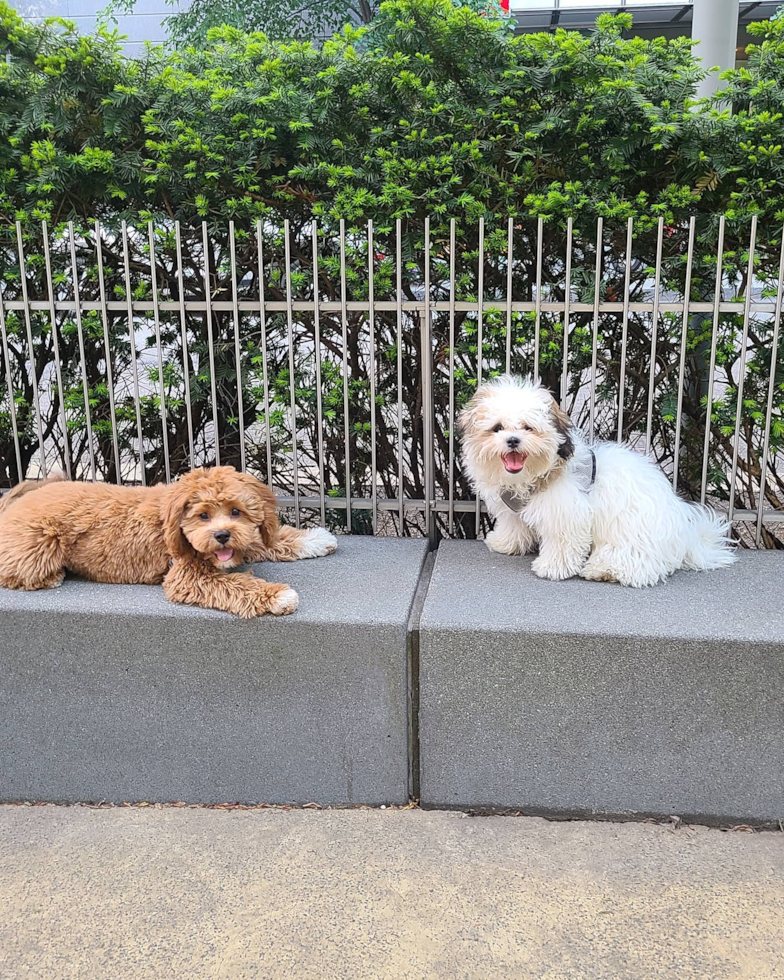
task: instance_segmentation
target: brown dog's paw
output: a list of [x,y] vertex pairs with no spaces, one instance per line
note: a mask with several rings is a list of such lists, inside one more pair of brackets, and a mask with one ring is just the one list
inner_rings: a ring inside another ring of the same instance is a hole
[[297,558],[304,559],[322,557],[334,553],[338,545],[336,537],[323,528],[314,528],[301,533],[298,543]]
[[289,615],[297,610],[299,603],[299,597],[296,591],[287,586],[283,586],[280,592],[270,598],[269,603],[268,612],[275,616],[284,615]]

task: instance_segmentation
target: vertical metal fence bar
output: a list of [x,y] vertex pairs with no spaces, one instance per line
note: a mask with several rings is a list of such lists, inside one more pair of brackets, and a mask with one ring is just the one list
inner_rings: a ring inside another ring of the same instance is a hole
[[513,238],[514,230],[513,219],[510,215],[508,219],[507,262],[507,282],[506,286],[507,302],[506,335],[506,350],[505,373],[511,374],[512,319],[513,285]]
[[651,447],[653,408],[658,329],[661,270],[663,246],[664,219],[660,216],[658,226],[653,299],[653,307],[651,323],[651,340],[646,428],[646,454],[650,453]]
[[485,229],[484,218],[479,218],[478,239],[477,302],[477,387],[481,386],[483,379],[483,305],[484,283],[484,249]]
[[779,273],[773,331],[771,346],[770,373],[769,378],[763,448],[761,463],[760,486],[755,541],[758,548],[761,542],[769,450],[772,422],[774,393],[776,388],[775,379],[777,363],[777,353],[782,307],[782,301],[784,297],[784,227],[782,233],[782,240],[779,261]]
[[720,218],[718,238],[713,320],[706,406],[706,413],[702,467],[701,491],[700,502],[705,505],[707,490],[707,481],[712,415],[712,407],[718,332],[720,320],[720,305],[722,297],[723,273],[723,259],[725,228],[725,215]]
[[25,476],[23,472],[15,403],[15,395],[12,376],[12,367],[9,354],[3,296],[0,294],[0,340],[1,338],[9,402],[9,409],[17,470],[17,479],[21,482]]
[[421,318],[422,380],[423,402],[422,407],[423,425],[424,491],[425,496],[424,507],[425,526],[431,546],[436,544],[436,521],[432,506],[435,494],[434,485],[435,442],[434,433],[433,378],[433,366],[431,324],[430,269],[431,257],[430,218],[426,217],[424,222],[425,254],[424,279],[424,304]]
[[[479,224],[477,293],[478,305],[477,338],[477,390],[481,387],[483,378],[483,311],[484,289],[484,249],[485,229],[484,218],[479,218]],[[477,493],[475,500],[475,533],[479,535],[481,522],[481,496]]]
[[[449,475],[449,505],[448,528],[450,536],[454,533],[454,493],[455,489],[454,472],[455,440],[454,436],[455,418],[454,359],[455,333],[455,284],[456,244],[456,223],[454,217],[450,222],[450,249],[449,326],[449,457],[448,461]],[[509,311],[511,311],[511,291],[509,294]],[[511,256],[511,240],[509,253]]]
[[100,221],[96,219],[95,224],[96,256],[98,273],[99,295],[102,322],[108,393],[112,434],[113,452],[116,478],[118,485],[122,485],[121,462],[114,390],[111,344],[109,334],[109,325],[102,248],[102,235]]
[[633,220],[630,216],[627,223],[627,235],[625,261],[624,292],[622,322],[621,357],[619,381],[618,406],[618,424],[617,441],[620,445],[623,441],[624,400],[625,392],[626,365],[628,334],[631,270],[631,258],[633,234]]
[[32,385],[33,402],[40,456],[40,466],[43,477],[47,477],[47,466],[45,454],[42,422],[39,397],[38,381],[32,332],[32,321],[28,295],[21,223],[17,220],[16,224],[18,251],[18,256],[20,267],[20,282],[24,307],[24,312]]
[[349,407],[348,366],[348,321],[347,304],[345,220],[341,218],[339,228],[340,244],[341,306],[343,391],[344,424],[346,503],[347,533],[352,533],[351,482]]
[[232,287],[233,319],[235,355],[235,373],[237,390],[238,412],[238,421],[241,471],[246,471],[246,455],[243,388],[241,363],[240,320],[235,235],[235,225],[233,219],[229,224],[230,252]]
[[261,219],[258,218],[256,227],[258,256],[260,331],[262,362],[264,407],[266,438],[267,484],[272,488],[272,458],[270,417],[271,409],[269,394],[269,381],[266,326],[267,319],[264,280],[263,242],[263,231]]
[[399,217],[396,221],[396,301],[397,305],[396,316],[397,368],[397,431],[398,441],[397,445],[398,461],[398,495],[399,533],[403,534],[404,520],[404,490],[403,431],[402,374],[402,332],[403,312],[402,305],[403,301],[402,286],[402,222]]
[[294,331],[290,241],[290,224],[289,219],[284,219],[284,249],[285,267],[288,355],[290,399],[290,422],[292,441],[293,486],[294,496],[295,524],[298,529],[300,524],[298,453],[296,405],[296,388],[294,346]]
[[373,533],[377,533],[377,461],[376,428],[375,323],[374,270],[373,225],[372,220],[368,220],[368,297],[369,309],[368,313],[369,329],[370,420],[371,434],[371,486],[372,520]]
[[80,370],[82,381],[88,449],[90,464],[90,472],[92,481],[96,481],[96,466],[89,398],[89,386],[87,374],[80,293],[74,225],[72,221],[68,223],[75,306],[75,312],[80,360]]
[[565,270],[564,313],[563,340],[563,358],[561,388],[561,408],[566,409],[566,404],[568,381],[568,355],[570,320],[571,284],[572,250],[573,226],[573,218],[569,217],[567,223],[566,261]]
[[210,375],[212,406],[212,413],[214,432],[215,464],[221,465],[218,414],[217,389],[215,363],[213,329],[212,300],[210,281],[210,248],[207,223],[203,221],[202,226],[203,252],[203,271],[206,311],[206,327],[208,343],[208,354]]
[[180,325],[184,389],[189,445],[189,456],[191,468],[196,468],[192,411],[190,388],[190,377],[191,365],[188,347],[187,328],[187,321],[185,305],[184,280],[180,222],[175,221],[175,238],[178,288],[179,296],[178,306],[180,317]]
[[315,362],[318,444],[318,457],[320,512],[322,526],[326,523],[324,464],[324,441],[323,418],[321,362],[320,313],[320,297],[318,259],[318,226],[314,218],[312,230],[313,267],[314,326]]
[[543,218],[539,216],[537,226],[536,283],[535,317],[534,369],[532,373],[536,382],[540,380],[539,362],[540,358],[541,305],[542,299],[542,273],[543,251]]
[[49,243],[47,221],[42,221],[42,237],[44,253],[51,332],[60,411],[60,418],[63,434],[63,456],[68,480],[72,480],[72,473],[71,458],[65,406],[65,392],[63,384],[61,358],[59,344],[50,249]]
[[152,221],[148,221],[148,225],[153,313],[159,381],[160,412],[163,444],[165,473],[167,483],[171,482],[171,475],[167,418],[165,400],[165,388],[163,358],[160,327],[160,315],[155,247],[155,234]]
[[743,402],[750,310],[754,273],[754,261],[756,245],[757,225],[757,215],[753,215],[751,225],[749,251],[749,258],[746,279],[746,291],[740,356],[739,377],[737,391],[737,400],[732,463],[729,497],[728,520],[732,522],[734,513],[734,501],[737,472]]
[[129,248],[127,228],[127,224],[123,219],[121,227],[123,246],[124,274],[126,294],[126,304],[134,395],[134,401],[139,449],[140,478],[142,486],[146,486],[145,464],[138,373],[136,350],[132,287],[131,282]]
[[591,443],[595,441],[595,420],[598,342],[600,311],[601,283],[603,248],[603,217],[598,217],[597,224],[596,251],[594,285],[593,325],[592,336],[592,353],[589,402],[590,434]]
[[685,373],[686,351],[690,313],[689,313],[696,217],[692,216],[690,220],[685,283],[679,366],[675,440],[673,459],[673,488],[677,489],[681,435],[683,392]]

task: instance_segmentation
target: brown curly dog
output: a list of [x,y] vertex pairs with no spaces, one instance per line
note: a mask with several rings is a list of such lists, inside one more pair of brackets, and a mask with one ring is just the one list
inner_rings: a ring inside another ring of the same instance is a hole
[[233,566],[253,561],[285,561],[322,556],[336,551],[336,539],[324,529],[302,530],[279,525],[273,491],[255,478],[226,466],[192,471],[173,484],[144,488],[64,481],[61,477],[20,484],[0,500],[0,586],[24,590],[55,588],[62,583],[66,570],[97,582],[136,584],[163,584],[166,596],[172,601],[225,611],[247,618],[269,613],[276,615],[290,614],[298,607],[298,594],[286,585],[266,582],[249,572],[226,574]]

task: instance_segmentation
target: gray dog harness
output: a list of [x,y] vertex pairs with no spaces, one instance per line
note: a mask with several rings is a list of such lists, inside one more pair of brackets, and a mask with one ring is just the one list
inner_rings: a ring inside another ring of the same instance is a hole
[[[593,449],[587,449],[591,460],[586,460],[578,465],[577,475],[584,479],[585,483],[582,489],[588,494],[595,481],[596,473],[596,458]],[[520,513],[530,501],[537,488],[533,487],[526,495],[521,496],[509,490],[504,490],[500,495],[503,502],[509,509],[516,513]]]

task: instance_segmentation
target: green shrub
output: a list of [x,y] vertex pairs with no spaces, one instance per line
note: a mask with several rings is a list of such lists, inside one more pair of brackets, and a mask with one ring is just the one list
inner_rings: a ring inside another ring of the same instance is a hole
[[[107,311],[126,479],[138,454],[136,412],[126,382],[131,356],[120,223],[128,221],[131,290],[138,301],[151,297],[146,221],[155,225],[158,289],[164,302],[179,297],[174,222],[180,222],[185,296],[204,299],[202,222],[208,223],[210,294],[219,305],[233,296],[226,224],[236,222],[239,298],[258,297],[256,224],[261,221],[267,300],[286,300],[282,221],[290,222],[294,298],[312,297],[311,219],[320,222],[320,295],[326,301],[340,300],[339,220],[347,222],[347,298],[367,297],[367,219],[375,222],[375,299],[388,301],[395,292],[396,219],[401,219],[405,296],[420,300],[424,273],[424,218],[430,216],[432,297],[448,300],[450,218],[456,221],[456,299],[476,299],[479,268],[477,223],[485,227],[484,297],[506,298],[507,219],[515,223],[514,300],[531,301],[536,277],[537,218],[543,218],[542,278],[552,299],[563,299],[566,221],[573,221],[572,285],[580,303],[593,303],[596,219],[605,221],[603,297],[623,296],[627,219],[634,219],[630,284],[633,301],[649,291],[659,218],[664,221],[663,288],[683,289],[688,220],[697,220],[691,299],[713,299],[718,214],[727,214],[724,267],[728,292],[743,298],[751,217],[758,219],[755,274],[767,290],[775,286],[784,212],[781,173],[783,25],[765,23],[747,68],[727,73],[725,95],[696,107],[692,95],[701,71],[686,39],[624,39],[629,15],[600,16],[595,32],[511,36],[504,23],[441,0],[386,2],[369,28],[346,30],[324,46],[276,42],[229,27],[211,30],[207,46],[169,53],[152,47],[140,61],[122,57],[117,36],[105,29],[84,38],[62,21],[30,26],[0,3],[0,145],[0,272],[7,302],[21,295],[14,220],[22,222],[30,298],[48,298],[39,222],[48,221],[57,298],[73,298],[66,222],[75,222],[81,298],[98,296],[93,221],[104,225],[103,262],[109,296],[120,308]],[[269,427],[275,483],[291,490],[288,325],[284,311],[267,319],[269,408],[265,407],[259,316],[247,310],[240,319],[243,382],[242,413],[252,465],[267,473],[266,433]],[[313,314],[296,315],[294,362],[301,464],[323,436],[327,489],[345,493],[341,315],[327,310],[320,318],[324,426],[317,430]],[[236,395],[233,312],[218,307],[212,316],[217,406],[212,403],[206,323],[203,314],[187,313],[192,412],[198,452],[210,456],[204,438],[216,408],[222,460],[237,461],[240,408]],[[747,355],[737,507],[756,507],[772,336],[771,317],[754,316]],[[678,481],[685,492],[699,496],[710,319],[692,318],[688,325]],[[714,393],[709,494],[726,500],[733,443],[741,315],[721,314],[717,362],[720,382]],[[378,310],[374,325],[380,494],[397,495],[397,320],[395,310]],[[352,493],[370,494],[369,324],[365,314],[350,313],[347,325]],[[665,466],[674,452],[681,316],[665,312],[658,327],[652,445]],[[414,312],[403,322],[404,493],[423,497],[419,315]],[[160,318],[168,433],[174,471],[189,466],[178,311],[165,309]],[[100,309],[84,319],[87,381],[100,473],[115,478]],[[632,311],[628,320],[623,435],[646,431],[651,317]],[[597,434],[615,435],[623,331],[619,314],[606,313],[599,324]],[[84,449],[85,409],[74,314],[57,315],[66,418],[75,457]],[[38,443],[26,357],[26,324],[19,310],[6,310],[24,469],[36,455]],[[449,319],[436,311],[433,326],[438,495],[447,495]],[[571,318],[566,402],[584,422],[593,314],[579,309]],[[53,338],[49,313],[42,309],[31,316],[37,372],[49,396],[42,410],[44,434],[59,436],[60,401],[51,373]],[[152,358],[141,414],[147,479],[162,477],[158,360]],[[457,312],[454,349],[458,404],[470,394],[477,374],[477,316]],[[559,389],[563,362],[563,319],[545,311],[540,318],[539,367],[545,382]],[[507,343],[507,314],[487,312],[483,319],[483,373],[504,369]],[[536,329],[532,315],[514,313],[510,337],[513,369],[532,370]],[[17,479],[7,400],[0,415],[0,479]],[[782,385],[777,385],[771,451],[782,449]],[[782,507],[783,486],[777,472],[768,472],[769,504]],[[301,473],[303,491],[316,488],[313,466]],[[470,492],[458,472],[456,497]]]

